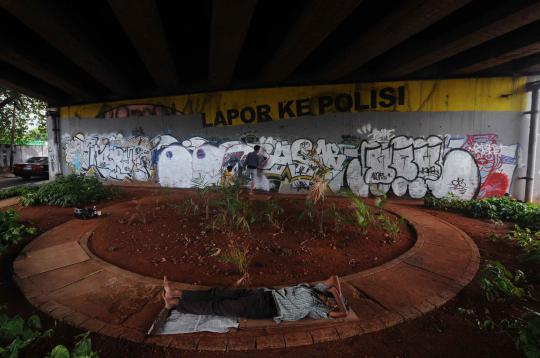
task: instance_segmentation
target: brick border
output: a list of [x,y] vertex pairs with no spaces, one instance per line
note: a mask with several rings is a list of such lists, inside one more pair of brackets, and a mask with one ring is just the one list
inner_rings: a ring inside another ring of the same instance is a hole
[[[413,247],[398,257],[377,267],[342,277],[344,291],[355,314],[353,319],[322,321],[307,320],[291,323],[275,324],[270,321],[259,324],[244,324],[238,331],[221,334],[202,333],[166,336],[146,337],[143,312],[151,316],[152,310],[160,306],[158,293],[161,280],[144,276],[119,268],[95,256],[88,248],[87,244],[95,228],[100,224],[99,220],[84,222],[73,220],[56,227],[38,237],[24,248],[14,262],[14,280],[30,303],[55,319],[86,330],[139,343],[178,348],[184,350],[217,351],[242,351],[296,347],[344,339],[366,333],[378,331],[417,317],[445,304],[473,279],[478,269],[480,259],[478,249],[474,243],[464,232],[444,221],[416,208],[403,206],[393,203],[387,205],[387,210],[405,219],[416,233],[417,239]],[[114,320],[95,312],[104,310],[99,299],[108,298],[112,308],[119,302],[115,297],[133,295],[133,292],[153,292],[142,301],[120,309]],[[94,297],[87,300],[72,286],[83,285],[91,279],[96,288],[87,292]],[[72,254],[62,256],[61,248],[72,247],[76,242],[80,250],[75,261]],[[51,266],[47,260],[53,247],[58,249],[58,262]],[[205,286],[174,283],[185,289],[204,289]],[[75,300],[64,299],[65,294],[76,294]],[[124,286],[107,283],[107,279],[112,282],[129,282]],[[55,280],[61,281],[60,285],[50,285]],[[101,275],[98,280],[94,275]],[[400,284],[405,280],[407,285]]]

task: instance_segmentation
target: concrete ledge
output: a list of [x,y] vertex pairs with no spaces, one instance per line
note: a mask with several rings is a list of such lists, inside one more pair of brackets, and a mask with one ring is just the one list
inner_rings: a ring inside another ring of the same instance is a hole
[[[377,267],[343,277],[343,290],[352,308],[350,316],[344,319],[319,321],[307,319],[301,321],[277,324],[270,320],[243,320],[239,330],[225,334],[202,333],[168,336],[146,337],[145,332],[162,305],[159,296],[161,280],[144,276],[122,269],[104,261],[92,254],[86,245],[92,232],[100,223],[99,219],[85,222],[73,220],[46,232],[24,248],[14,263],[14,278],[22,292],[33,305],[54,318],[83,329],[135,342],[176,348],[184,350],[224,351],[238,351],[271,349],[302,346],[342,339],[380,330],[420,316],[446,303],[474,278],[479,266],[479,252],[473,241],[461,230],[415,207],[390,204],[388,210],[406,219],[417,233],[417,241],[411,249],[395,259]],[[207,287],[181,283],[173,285],[186,289],[199,290]]]

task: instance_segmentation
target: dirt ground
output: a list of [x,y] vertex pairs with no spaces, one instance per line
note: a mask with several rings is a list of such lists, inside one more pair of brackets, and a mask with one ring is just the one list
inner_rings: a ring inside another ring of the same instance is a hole
[[[223,356],[270,357],[311,357],[334,356],[367,357],[516,357],[523,355],[515,348],[513,339],[497,325],[493,331],[485,331],[478,329],[473,321],[477,318],[481,320],[489,318],[498,323],[503,317],[517,317],[523,313],[525,306],[540,310],[539,303],[514,301],[486,303],[481,293],[478,277],[446,305],[419,318],[382,331],[335,342],[285,350],[271,350],[263,352],[215,354],[208,352],[183,352],[168,348],[158,348],[136,344],[95,334],[91,336],[94,347],[102,357],[150,357],[197,356],[206,357]],[[503,240],[493,241],[487,238],[494,233],[502,238],[512,226],[508,224],[502,225],[485,220],[476,220],[453,213],[442,212],[424,209],[463,230],[475,241],[480,250],[483,266],[486,260],[498,260],[508,267],[513,268],[519,267],[518,258],[520,251],[511,244]],[[21,295],[11,279],[11,263],[22,243],[0,257],[1,288],[0,305],[6,305],[8,314],[18,313],[25,317],[37,311]],[[23,219],[30,221],[42,232],[72,218],[72,209],[52,208],[23,208],[21,211]],[[73,336],[81,332],[76,329],[44,317],[46,327],[54,327],[58,333],[53,338],[34,350],[34,356],[41,356],[56,343],[71,344]],[[131,200],[143,198],[156,190],[130,188],[125,190],[126,194],[118,202]],[[460,309],[471,309],[476,312],[474,316],[467,317],[459,313]],[[538,297],[539,285],[530,285],[529,289]],[[420,205],[410,202],[401,202],[407,205]]]
[[[175,208],[193,196],[191,192],[180,191],[161,196],[148,196],[141,200],[127,202],[105,211],[104,222],[95,231],[90,241],[90,249],[99,257],[117,266],[145,275],[160,278],[164,275],[175,281],[195,284],[227,286],[242,277],[234,265],[222,262],[222,255],[233,247],[248,247],[250,286],[274,286],[321,280],[334,274],[342,276],[377,266],[398,256],[414,245],[414,234],[406,224],[400,224],[400,233],[391,236],[381,229],[381,225],[372,225],[366,232],[351,224],[338,227],[332,222],[333,208],[343,215],[353,215],[349,201],[344,198],[328,199],[325,204],[326,216],[326,232],[323,238],[318,233],[318,223],[305,215],[305,199],[297,197],[279,197],[273,200],[284,212],[275,217],[276,224],[269,223],[266,216],[269,208],[265,204],[267,196],[243,199],[251,203],[251,209],[257,216],[249,231],[210,230],[204,212],[194,215],[181,212]],[[386,214],[393,222],[398,223],[399,219],[391,214]],[[216,209],[212,206],[210,216],[216,215]]]

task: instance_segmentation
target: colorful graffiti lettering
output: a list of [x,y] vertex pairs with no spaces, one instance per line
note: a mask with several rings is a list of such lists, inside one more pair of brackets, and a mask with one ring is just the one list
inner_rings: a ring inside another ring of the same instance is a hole
[[479,134],[459,137],[450,137],[448,147],[453,148],[463,148],[472,154],[479,169],[481,182],[478,196],[479,198],[497,196],[502,196],[506,193],[510,193],[510,187],[512,180],[513,174],[517,165],[517,157],[518,145],[516,144],[505,146],[498,143],[498,136],[495,134]]
[[397,196],[409,195],[414,198],[420,198],[430,192],[439,197],[451,194],[467,199],[479,196],[501,195],[509,191],[510,179],[516,164],[517,146],[504,147],[496,143],[497,138],[490,135],[458,137],[430,136],[426,138],[414,138],[400,135],[396,136],[389,130],[378,130],[376,134],[362,133],[367,139],[361,140],[360,144],[328,142],[324,139],[313,140],[302,138],[291,141],[267,137],[251,137],[238,140],[217,142],[198,137],[181,140],[167,134],[154,137],[136,136],[124,138],[122,134],[92,135],[79,134],[63,138],[65,157],[69,168],[76,173],[96,175],[106,180],[153,181],[167,187],[191,187],[193,179],[202,177],[207,184],[216,184],[220,181],[224,168],[231,165],[236,174],[242,172],[244,159],[256,143],[262,147],[260,154],[267,159],[255,179],[255,188],[268,191],[291,192],[305,191],[309,187],[315,166],[303,155],[314,148],[324,164],[330,168],[327,178],[331,191],[349,188],[360,196],[379,195],[390,191]]

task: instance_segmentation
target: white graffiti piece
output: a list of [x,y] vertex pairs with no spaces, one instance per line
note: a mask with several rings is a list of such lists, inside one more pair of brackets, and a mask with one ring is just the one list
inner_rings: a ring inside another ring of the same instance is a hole
[[[441,177],[442,171],[443,139],[436,136],[431,136],[426,139],[422,138],[415,139],[403,136],[395,136],[387,144],[376,141],[365,141],[361,143],[359,155],[362,161],[362,174],[364,183],[371,187],[370,192],[376,196],[389,191],[390,187],[395,195],[402,196],[408,193],[412,197],[416,198],[423,197],[427,191],[427,182],[436,181]],[[347,171],[347,178],[349,182],[354,181],[349,171]]]
[[465,150],[459,149],[448,151],[444,159],[444,164],[442,174],[439,180],[429,183],[429,187],[432,191],[434,196],[439,197],[444,197],[450,194],[463,199],[473,199],[480,186],[480,173],[473,156]]
[[[254,180],[255,188],[268,191],[293,192],[305,191],[309,188],[316,166],[305,154],[312,150],[318,154],[321,162],[330,168],[326,178],[332,191],[348,188],[360,196],[379,195],[392,191],[393,195],[421,198],[431,191],[437,198],[451,194],[464,198],[470,198],[489,191],[481,188],[486,164],[477,162],[487,156],[483,152],[479,154],[479,146],[465,145],[466,140],[459,141],[452,137],[430,136],[426,138],[415,138],[404,136],[396,136],[388,131],[383,140],[369,139],[357,145],[329,142],[324,139],[312,140],[301,137],[291,142],[270,137],[250,138],[249,143],[237,140],[217,143],[198,136],[181,140],[167,134],[159,135],[153,138],[142,136],[125,137],[120,133],[101,135],[80,133],[62,140],[67,165],[74,173],[94,175],[106,180],[154,181],[165,187],[192,188],[194,179],[202,178],[208,185],[220,183],[224,169],[230,165],[238,176],[243,172],[245,159],[256,144],[260,145],[261,165]],[[497,193],[507,189],[508,184],[497,172],[493,172],[486,182],[491,193]],[[502,168],[513,164],[509,155],[505,156],[498,151]]]

